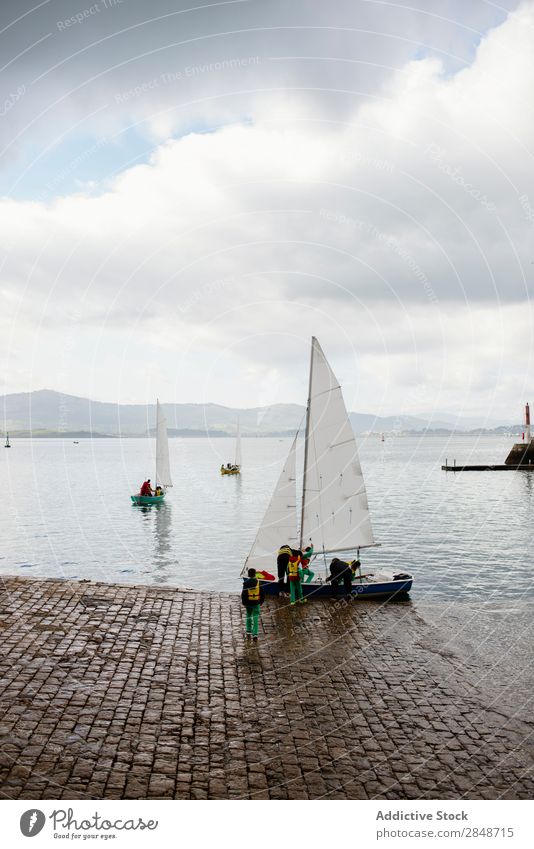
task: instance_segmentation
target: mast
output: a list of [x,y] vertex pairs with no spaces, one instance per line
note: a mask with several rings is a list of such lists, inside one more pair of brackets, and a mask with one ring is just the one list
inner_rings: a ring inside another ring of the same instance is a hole
[[237,421],[236,436],[235,459],[235,466],[240,467],[241,465],[241,447],[240,424],[240,420],[239,415]]
[[301,550],[303,545],[303,535],[305,508],[307,468],[308,461],[309,439],[310,412],[313,370],[314,349],[316,338],[312,335],[311,346],[310,363],[309,380],[308,397],[306,415],[305,440],[304,455],[303,486],[302,493],[301,516],[299,543]]
[[160,422],[160,412],[159,397],[156,400],[156,447],[155,470],[155,481],[154,492],[158,485],[158,449]]

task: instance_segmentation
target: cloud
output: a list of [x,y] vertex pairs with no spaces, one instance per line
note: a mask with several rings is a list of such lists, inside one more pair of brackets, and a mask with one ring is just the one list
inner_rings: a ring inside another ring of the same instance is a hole
[[[0,224],[5,241],[2,288],[11,305],[2,318],[2,336],[19,365],[16,380],[28,369],[35,384],[49,384],[61,357],[64,389],[98,388],[97,397],[112,397],[117,385],[108,372],[120,368],[122,390],[131,399],[140,388],[124,363],[140,364],[149,350],[153,364],[145,391],[159,379],[176,388],[176,398],[252,404],[261,397],[297,400],[307,339],[313,331],[337,360],[358,408],[421,412],[421,399],[409,392],[414,384],[423,387],[428,404],[447,409],[463,404],[472,412],[496,403],[501,415],[523,388],[532,353],[531,308],[534,181],[532,165],[534,118],[529,100],[534,80],[532,45],[534,6],[526,3],[483,37],[469,66],[453,69],[440,51],[415,59],[403,50],[364,96],[312,94],[320,72],[341,62],[291,60],[290,79],[315,82],[302,93],[297,85],[230,99],[220,114],[210,111],[226,71],[241,83],[251,73],[257,84],[265,73],[265,51],[258,62],[210,70],[208,64],[224,60],[196,52],[198,70],[187,78],[199,101],[208,96],[207,117],[225,123],[211,132],[195,130],[158,143],[148,160],[47,202],[4,199],[0,204]],[[129,69],[116,122],[138,111],[152,138],[164,138],[196,120],[196,105],[183,122],[174,110],[160,115],[173,81],[127,97],[139,82]],[[348,36],[322,29],[322,50],[333,40],[338,50]],[[306,35],[307,57],[317,48],[318,32]],[[66,338],[78,367],[65,366]],[[280,21],[290,22],[294,13],[280,10]],[[347,69],[346,91],[357,82]],[[354,352],[358,352],[358,378],[354,379]],[[488,396],[498,390],[506,393],[496,402]],[[168,375],[178,367],[180,379]]]

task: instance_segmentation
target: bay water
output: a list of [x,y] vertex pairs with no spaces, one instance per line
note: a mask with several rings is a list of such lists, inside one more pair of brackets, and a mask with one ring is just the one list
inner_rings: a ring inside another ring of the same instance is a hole
[[[145,439],[99,439],[74,441],[65,439],[12,439],[12,449],[0,449],[0,470],[3,494],[0,516],[0,574],[100,580],[107,582],[156,584],[235,592],[240,588],[239,575],[289,449],[290,439],[243,438],[243,470],[241,476],[220,476],[220,463],[233,461],[234,443],[232,439],[170,439],[170,455],[174,484],[161,507],[136,508],[129,499],[146,477],[154,478],[154,440]],[[364,571],[385,568],[414,574],[413,597],[423,600],[518,600],[534,597],[532,552],[534,497],[534,473],[513,471],[446,473],[440,469],[446,459],[464,463],[502,463],[514,439],[500,436],[389,436],[382,443],[376,435],[359,439],[360,458],[366,482],[375,536],[381,547],[361,552]],[[324,563],[315,560],[315,570],[324,571]]]

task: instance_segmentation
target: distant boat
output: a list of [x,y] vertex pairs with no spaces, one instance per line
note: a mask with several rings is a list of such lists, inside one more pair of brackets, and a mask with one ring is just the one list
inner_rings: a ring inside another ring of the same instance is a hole
[[73,444],[79,444],[79,441],[75,440],[74,439]]
[[6,432],[6,437],[5,448],[9,448],[11,447],[9,438],[9,434],[7,433]]
[[[357,447],[340,386],[317,340],[313,337],[310,363],[309,394],[306,416],[305,449],[301,504],[300,533],[297,532],[297,513],[296,436],[257,535],[243,569],[242,576],[251,566],[258,571],[274,572],[278,550],[283,544],[301,550],[313,542],[316,554],[310,567],[315,572],[313,562],[319,567],[319,556],[327,569],[327,557],[334,555],[351,560],[359,557],[360,549],[375,546],[365,486],[357,451]],[[406,574],[361,574],[361,569],[352,582],[352,595],[356,597],[388,596],[410,592],[413,577]],[[316,577],[312,582],[302,584],[303,595],[318,597],[332,595],[330,584]],[[278,580],[264,580],[261,585],[268,594],[279,594]]]
[[159,400],[157,400],[156,407],[156,459],[155,488],[161,487],[161,494],[151,496],[131,495],[132,502],[137,505],[149,505],[163,503],[167,488],[172,487],[172,482],[170,470],[168,439],[166,420],[160,405]]
[[234,464],[221,465],[220,471],[221,475],[236,475],[240,474],[241,468],[241,446],[240,423],[238,418],[236,433],[236,438],[235,459]]
[[381,442],[385,442],[384,432],[383,434],[382,432],[381,437]]

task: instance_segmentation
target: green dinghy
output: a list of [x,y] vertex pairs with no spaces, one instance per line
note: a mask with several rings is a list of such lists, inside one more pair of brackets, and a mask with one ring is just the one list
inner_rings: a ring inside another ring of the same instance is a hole
[[131,499],[133,503],[139,506],[159,504],[163,502],[165,497],[165,492],[161,496],[151,496],[131,495]]

